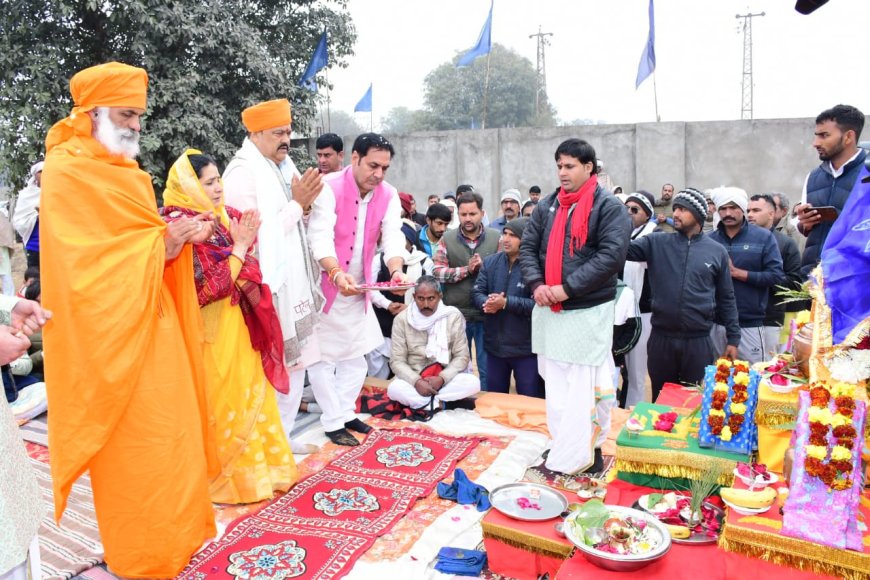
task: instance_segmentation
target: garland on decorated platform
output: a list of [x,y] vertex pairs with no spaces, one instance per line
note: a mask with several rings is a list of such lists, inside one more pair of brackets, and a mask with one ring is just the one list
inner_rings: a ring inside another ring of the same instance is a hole
[[[811,405],[808,412],[810,432],[809,439],[805,449],[807,458],[805,464],[807,474],[821,480],[832,491],[846,490],[852,486],[853,459],[855,451],[855,440],[858,434],[853,421],[855,405],[854,394],[855,385],[839,382],[830,387],[826,381],[818,381],[810,390]],[[832,400],[836,411],[832,413],[830,406]]]
[[[713,391],[710,412],[707,420],[713,435],[717,436],[723,441],[729,441],[738,434],[743,424],[747,408],[745,403],[748,399],[749,367],[745,361],[732,361],[722,358],[716,361],[715,385]],[[729,389],[728,380],[733,371],[730,402],[726,413],[725,406],[729,399],[728,395]]]

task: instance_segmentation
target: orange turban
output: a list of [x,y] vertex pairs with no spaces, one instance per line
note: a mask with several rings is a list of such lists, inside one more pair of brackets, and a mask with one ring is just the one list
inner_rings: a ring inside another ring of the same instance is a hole
[[148,76],[144,69],[116,62],[111,62],[85,69],[75,74],[70,81],[71,95],[76,106],[84,110],[89,110],[95,107],[125,107],[146,109]]
[[287,99],[277,99],[269,101],[262,102],[247,108],[242,111],[242,121],[248,131],[253,133],[279,127],[290,125],[292,120],[291,109],[291,105]]
[[146,70],[117,62],[110,62],[82,70],[75,74],[70,81],[70,91],[75,105],[68,117],[58,122],[49,132],[46,139],[46,151],[51,150],[55,146],[68,140],[74,135],[90,135],[92,129],[90,118],[86,113],[98,107],[124,107],[146,109],[148,76]]

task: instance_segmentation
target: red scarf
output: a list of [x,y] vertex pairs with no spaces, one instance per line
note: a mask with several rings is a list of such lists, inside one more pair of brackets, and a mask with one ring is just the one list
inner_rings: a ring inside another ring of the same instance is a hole
[[[229,296],[232,304],[240,306],[250,337],[252,347],[260,353],[266,377],[277,391],[285,394],[289,393],[289,377],[284,364],[283,336],[278,318],[272,303],[272,294],[268,286],[262,283],[262,275],[257,258],[247,254],[236,283],[232,279],[228,260],[234,244],[227,228],[218,222],[214,235],[206,242],[194,244],[194,274],[198,300],[201,307]],[[198,212],[175,206],[166,206],[161,211],[165,220],[170,222],[181,217],[176,212],[188,217],[196,216]],[[235,208],[225,207],[230,219],[241,219],[241,213]]]
[[[568,193],[562,188],[559,192],[557,198],[559,207],[553,222],[548,242],[545,266],[545,283],[549,286],[564,284],[562,279],[564,243],[570,208],[576,204],[571,223],[569,246],[569,253],[573,258],[575,247],[578,251],[586,242],[588,231],[588,222],[598,181],[597,176],[593,174],[575,193]],[[556,303],[550,306],[552,312],[560,312],[562,308],[562,303]]]

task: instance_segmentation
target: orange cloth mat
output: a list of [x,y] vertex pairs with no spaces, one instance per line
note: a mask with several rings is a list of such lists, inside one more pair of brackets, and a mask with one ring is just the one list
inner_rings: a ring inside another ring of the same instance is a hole
[[491,419],[501,424],[519,429],[538,432],[549,436],[547,425],[545,400],[521,395],[500,393],[492,393],[486,392],[477,398],[475,404],[475,410],[481,417]]
[[[546,400],[514,394],[492,393],[484,393],[476,399],[476,405],[475,410],[481,417],[491,419],[501,424],[519,429],[538,432],[549,436],[546,419]],[[616,438],[630,415],[630,411],[616,407],[611,410],[611,425],[606,442],[602,446],[602,451],[604,455],[614,456],[616,452]]]

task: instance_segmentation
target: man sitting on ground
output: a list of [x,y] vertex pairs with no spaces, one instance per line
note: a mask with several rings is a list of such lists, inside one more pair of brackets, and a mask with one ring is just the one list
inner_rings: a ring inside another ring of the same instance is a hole
[[387,393],[389,398],[414,409],[437,404],[445,403],[445,408],[473,408],[473,401],[462,401],[480,391],[480,381],[469,369],[470,358],[465,331],[465,319],[457,308],[442,304],[438,281],[433,276],[425,275],[418,279],[412,304],[395,317],[392,332],[391,367],[396,377],[389,386]]

